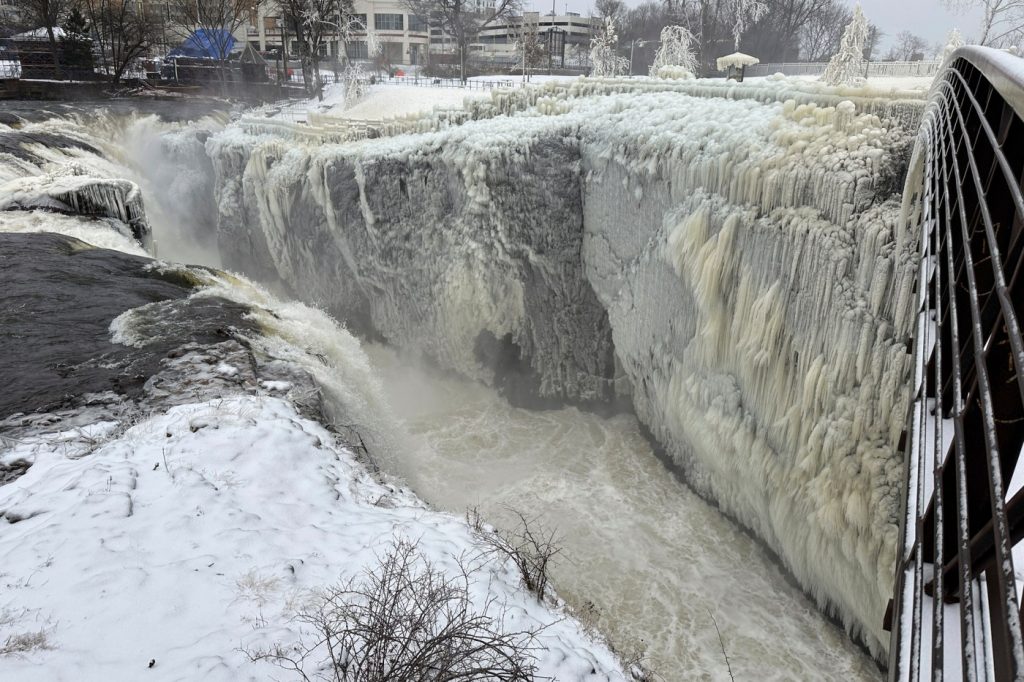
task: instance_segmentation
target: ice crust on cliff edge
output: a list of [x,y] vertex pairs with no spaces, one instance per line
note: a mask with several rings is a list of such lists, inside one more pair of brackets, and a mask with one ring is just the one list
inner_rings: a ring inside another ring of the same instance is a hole
[[905,350],[911,283],[906,240],[896,242],[901,176],[922,100],[878,92],[765,82],[749,87],[695,83],[584,82],[494,94],[490,103],[467,102],[469,119],[454,127],[442,116],[394,126],[428,132],[343,144],[315,144],[316,130],[296,132],[248,120],[211,138],[207,145],[217,176],[220,244],[228,265],[278,278],[299,295],[349,320],[360,318],[394,344],[422,352],[445,366],[489,382],[493,370],[480,363],[476,341],[482,331],[511,338],[536,376],[540,392],[583,400],[631,393],[638,413],[702,492],[769,543],[805,588],[880,656],[888,640],[880,625],[892,582],[901,471],[896,445],[906,412],[908,357]]

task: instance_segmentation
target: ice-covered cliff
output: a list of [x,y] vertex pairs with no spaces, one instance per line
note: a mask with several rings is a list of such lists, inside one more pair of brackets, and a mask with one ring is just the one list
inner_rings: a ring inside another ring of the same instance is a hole
[[216,172],[220,248],[225,264],[284,285],[302,299],[325,307],[350,324],[475,378],[549,398],[596,401],[631,395],[636,411],[698,489],[770,544],[805,588],[875,651],[885,649],[881,618],[891,587],[900,473],[896,444],[906,410],[907,320],[912,276],[893,235],[899,212],[897,193],[921,101],[897,94],[776,84],[744,85],[584,82],[493,96],[491,102],[475,102],[465,113],[389,123],[383,133],[421,132],[339,144],[336,126],[319,141],[314,130],[248,121],[216,135],[206,144]]

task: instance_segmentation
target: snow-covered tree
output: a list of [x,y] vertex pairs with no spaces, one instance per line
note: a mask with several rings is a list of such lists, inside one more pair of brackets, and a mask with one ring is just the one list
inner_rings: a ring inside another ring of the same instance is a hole
[[665,77],[664,72],[665,67],[676,67],[674,71],[688,72],[690,74],[696,74],[699,70],[697,58],[694,49],[695,38],[689,30],[682,26],[667,26],[662,29],[660,36],[660,45],[650,69],[650,75]]
[[734,50],[739,51],[741,37],[751,25],[764,17],[768,10],[768,4],[762,0],[729,0],[728,12],[732,22],[732,33],[734,40]]
[[821,79],[827,84],[836,86],[850,83],[862,74],[864,46],[868,36],[868,24],[859,4],[854,8],[853,17],[847,26],[843,35],[839,52],[832,57]]
[[965,43],[958,28],[953,28],[950,32],[947,37],[946,43],[941,52],[941,58],[944,62],[948,60],[954,51],[965,44]]
[[628,59],[617,55],[616,51],[618,40],[614,20],[610,17],[605,19],[603,28],[591,42],[590,60],[592,65],[591,76],[600,77],[616,76],[625,72],[629,67]]
[[1024,37],[1024,0],[944,0],[945,5],[955,11],[965,11],[975,8],[980,8],[983,14],[981,28],[981,37],[977,43],[986,46],[1006,48],[1016,46]]

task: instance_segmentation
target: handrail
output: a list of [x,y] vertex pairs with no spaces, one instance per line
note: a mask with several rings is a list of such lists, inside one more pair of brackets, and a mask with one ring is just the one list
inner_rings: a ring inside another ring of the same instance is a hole
[[892,679],[1024,679],[1024,640],[1012,547],[1024,537],[1024,491],[1008,488],[1024,443],[1024,372],[1024,342],[1019,321],[1024,311],[1024,231],[1024,60],[988,48],[968,47],[957,50],[936,79],[921,128],[907,194],[921,197],[921,212],[914,398],[904,441],[907,460],[903,518],[891,616],[890,675]]

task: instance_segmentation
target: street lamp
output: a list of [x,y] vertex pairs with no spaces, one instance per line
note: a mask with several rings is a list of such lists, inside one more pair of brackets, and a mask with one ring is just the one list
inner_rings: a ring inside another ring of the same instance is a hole
[[631,42],[630,51],[629,74],[631,77],[633,74],[633,66],[634,52],[635,46],[639,44],[642,48],[646,43],[646,41],[639,39],[633,39]]
[[633,66],[634,48],[637,46],[643,47],[649,44],[657,44],[661,42],[660,40],[655,40],[635,39],[631,41],[630,52],[629,71],[629,75],[633,76]]

